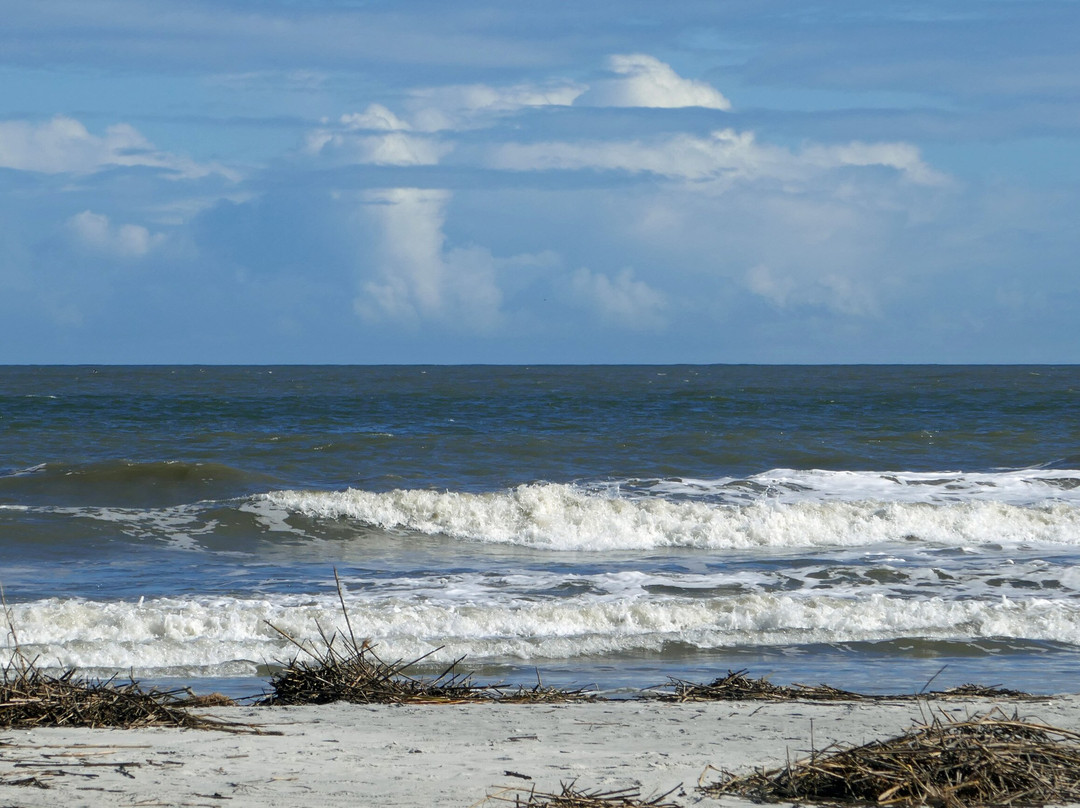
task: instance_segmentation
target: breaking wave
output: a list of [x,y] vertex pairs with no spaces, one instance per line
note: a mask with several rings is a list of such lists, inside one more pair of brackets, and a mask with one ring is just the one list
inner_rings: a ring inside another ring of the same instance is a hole
[[[349,602],[351,626],[378,644],[379,653],[389,658],[414,658],[438,648],[431,661],[451,661],[466,653],[471,661],[568,659],[599,654],[657,652],[673,646],[707,649],[798,644],[894,641],[900,639],[977,641],[1016,638],[1080,644],[1080,603],[1046,599],[994,600],[897,599],[879,595],[859,599],[820,595],[753,594],[721,599],[626,599],[452,604],[428,602],[410,598]],[[212,598],[164,598],[135,602],[100,602],[54,599],[12,606],[23,651],[47,663],[90,669],[211,672],[248,667],[250,671],[291,658],[296,652],[269,624],[302,642],[321,644],[318,623],[327,629],[342,622],[336,596],[262,599]]]
[[314,518],[354,520],[362,525],[477,541],[562,550],[602,551],[681,547],[715,550],[828,546],[855,546],[912,541],[948,546],[1035,544],[1080,545],[1080,472],[1006,472],[983,475],[845,472],[791,472],[783,470],[741,480],[699,481],[629,481],[604,485],[532,484],[492,493],[415,490],[376,492],[352,489],[337,492],[286,490],[258,496],[261,505]]

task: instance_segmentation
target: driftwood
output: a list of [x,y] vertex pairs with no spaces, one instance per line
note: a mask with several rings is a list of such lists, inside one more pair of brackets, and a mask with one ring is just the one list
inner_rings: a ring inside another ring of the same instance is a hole
[[977,806],[1034,806],[1080,802],[1080,733],[1028,721],[996,711],[966,720],[953,720],[939,716],[901,736],[856,747],[833,746],[785,767],[738,776],[725,772],[721,781],[701,788],[710,797],[733,794],[759,802],[803,802],[851,805],[911,806],[928,805],[946,808],[973,808]]

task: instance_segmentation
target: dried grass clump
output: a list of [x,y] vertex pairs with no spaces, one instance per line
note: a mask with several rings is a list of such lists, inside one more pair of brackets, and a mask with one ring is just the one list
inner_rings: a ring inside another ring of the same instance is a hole
[[482,699],[486,688],[472,684],[471,675],[461,676],[455,672],[456,662],[440,675],[431,679],[410,676],[405,671],[421,661],[424,657],[407,662],[398,661],[389,663],[378,657],[370,644],[344,640],[342,652],[338,650],[338,636],[325,638],[325,650],[320,650],[305,644],[296,643],[310,659],[295,658],[270,679],[271,693],[256,704],[263,705],[290,705],[323,704],[341,701],[359,704],[417,703],[458,703]]
[[754,679],[747,676],[745,670],[732,671],[708,684],[700,684],[674,678],[669,679],[672,692],[663,692],[656,695],[660,700],[677,702],[734,700],[803,701],[904,701],[932,699],[972,699],[979,698],[1021,700],[1042,698],[1020,691],[968,684],[940,691],[925,691],[918,693],[879,695],[869,695],[840,689],[824,684],[811,686],[795,683],[789,686],[774,685],[763,678]]
[[143,690],[137,682],[120,683],[113,679],[102,681],[77,678],[75,670],[68,670],[58,676],[46,674],[16,652],[15,658],[0,671],[0,726],[8,728],[59,727],[106,727],[135,728],[160,726],[240,731],[240,726],[192,714],[183,709],[183,703],[174,693]]
[[844,805],[873,804],[888,806],[932,805],[947,808],[967,808],[971,806],[1033,806],[1080,802],[1080,733],[1007,716],[998,710],[963,721],[939,717],[903,735],[853,748],[834,746],[789,766],[739,777],[732,776],[701,789],[710,796],[734,794],[759,802],[812,802]]
[[490,702],[511,703],[561,703],[592,700],[596,696],[583,690],[567,690],[543,685],[539,679],[534,687],[519,686],[511,691],[502,685],[475,684],[471,674],[459,674],[456,669],[463,659],[458,659],[440,674],[432,678],[409,675],[409,671],[438,649],[414,660],[387,662],[380,658],[367,640],[357,642],[350,631],[347,637],[323,634],[324,648],[317,648],[285,635],[307,658],[296,657],[269,680],[271,692],[256,704],[261,706],[323,704],[341,701],[359,704],[442,703]]
[[572,702],[583,702],[596,701],[600,698],[596,693],[585,688],[573,690],[567,690],[552,686],[538,685],[531,688],[520,685],[514,690],[506,690],[500,685],[490,685],[487,690],[492,694],[493,700],[503,703],[522,704],[556,704]]
[[518,808],[680,808],[677,803],[666,801],[668,796],[680,787],[661,795],[648,798],[641,798],[639,789],[630,788],[608,791],[593,791],[589,792],[576,790],[574,783],[562,783],[560,792],[556,794],[538,792],[534,789],[526,792],[516,789],[509,789],[490,796],[480,804],[486,804],[494,801],[509,803]]
[[594,697],[583,690],[569,691],[543,685],[538,674],[536,687],[508,690],[502,685],[474,684],[471,674],[459,674],[456,669],[464,657],[458,659],[435,678],[413,676],[408,672],[440,648],[413,660],[388,662],[379,657],[369,639],[358,640],[352,628],[340,581],[335,570],[338,596],[346,626],[346,634],[329,634],[316,623],[323,643],[321,647],[300,641],[273,625],[269,625],[297,648],[299,653],[269,680],[271,692],[256,703],[261,706],[323,704],[341,701],[359,704],[444,703],[492,701],[515,703],[552,703],[587,700]]
[[980,685],[968,683],[940,691],[931,691],[923,696],[939,699],[955,699],[960,700],[985,698],[989,699],[1036,700],[1044,698],[1046,696],[1035,695],[1022,691],[997,687]]
[[536,684],[531,688],[520,684],[516,689],[508,690],[504,685],[489,685],[487,689],[492,699],[501,703],[526,704],[553,704],[573,702],[586,702],[597,701],[599,697],[595,690],[595,686],[569,690],[543,684],[539,671],[536,670]]
[[[9,661],[0,668],[0,728],[64,727],[117,728],[169,727],[219,730],[233,732],[262,734],[255,726],[213,719],[187,712],[187,706],[212,706],[185,689],[177,691],[144,690],[136,681],[121,682],[114,678],[102,681],[78,677],[75,668],[67,669],[57,676],[45,672],[22,651],[10,610],[0,586],[0,601],[13,650]],[[211,694],[215,705],[223,704],[221,699],[236,704],[220,694]]]
[[657,694],[661,700],[680,702],[716,700],[768,700],[772,701],[813,700],[848,701],[877,698],[835,688],[827,685],[809,686],[795,684],[789,687],[772,684],[763,678],[754,679],[747,676],[745,670],[732,671],[708,684],[700,684],[674,678],[669,679],[674,692]]

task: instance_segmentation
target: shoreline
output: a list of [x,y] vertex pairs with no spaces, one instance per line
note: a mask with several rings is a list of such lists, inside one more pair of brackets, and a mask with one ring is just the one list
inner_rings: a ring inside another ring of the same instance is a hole
[[[1080,694],[1017,702],[1005,699],[938,702],[890,702],[730,701],[675,703],[635,700],[558,704],[355,705],[343,703],[297,707],[225,707],[192,711],[200,715],[257,727],[266,734],[166,728],[130,729],[45,728],[0,730],[0,804],[30,808],[120,806],[212,806],[284,808],[288,806],[474,806],[506,788],[554,792],[573,780],[581,790],[639,788],[644,798],[674,790],[669,799],[682,805],[750,804],[733,797],[708,799],[695,790],[707,767],[739,772],[801,758],[833,743],[858,744],[897,735],[934,713],[964,718],[994,708],[1064,728],[1080,729]],[[8,783],[31,777],[48,788]]]

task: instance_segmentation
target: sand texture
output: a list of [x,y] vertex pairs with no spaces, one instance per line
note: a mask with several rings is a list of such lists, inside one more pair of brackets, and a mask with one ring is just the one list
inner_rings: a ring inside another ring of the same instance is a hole
[[[810,753],[811,735],[818,751],[832,742],[861,743],[898,734],[929,713],[927,705],[895,702],[847,703],[784,703],[734,702],[671,704],[641,701],[559,705],[501,705],[359,706],[346,704],[288,708],[216,708],[202,713],[258,726],[268,734],[236,734],[218,731],[161,729],[52,729],[0,730],[0,806],[218,806],[271,808],[275,806],[471,806],[506,788],[535,786],[542,791],[556,791],[561,783],[575,780],[583,789],[640,787],[644,796],[683,786],[670,797],[681,805],[736,805],[740,800],[703,798],[694,788],[708,765],[735,771],[778,765]],[[1008,712],[1069,729],[1080,729],[1080,696],[1065,696],[1041,701],[999,705]],[[986,711],[992,702],[934,704],[934,708],[962,717]]]

